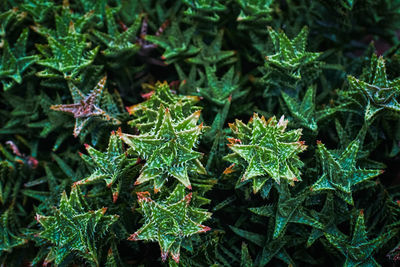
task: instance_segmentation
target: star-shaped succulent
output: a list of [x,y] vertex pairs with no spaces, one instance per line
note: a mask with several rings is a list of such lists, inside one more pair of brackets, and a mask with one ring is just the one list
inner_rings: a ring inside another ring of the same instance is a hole
[[120,134],[122,140],[137,152],[141,158],[147,160],[141,171],[141,173],[135,184],[140,184],[154,179],[154,188],[155,192],[159,191],[169,177],[173,177],[188,188],[192,188],[188,173],[193,172],[203,174],[206,172],[199,159],[202,157],[202,153],[193,150],[203,129],[203,124],[197,125],[200,115],[200,111],[196,111],[191,115],[183,119],[178,119],[174,118],[169,110],[161,106],[158,110],[158,114],[155,123],[155,127],[148,133],[140,135]]
[[171,64],[181,58],[186,58],[193,55],[197,54],[200,50],[200,48],[196,47],[192,44],[192,37],[196,31],[196,27],[191,27],[186,30],[182,32],[179,26],[177,21],[173,21],[170,28],[168,30],[165,35],[161,36],[150,35],[146,35],[146,40],[151,42],[165,49],[162,58],[167,64]]
[[286,250],[286,248],[292,237],[288,235],[283,235],[275,239],[273,239],[270,235],[263,233],[262,234],[241,229],[233,226],[229,226],[234,233],[242,238],[247,240],[260,247],[258,251],[262,251],[262,255],[256,264],[251,266],[266,266],[273,258],[278,259],[284,262],[288,265],[294,265],[294,262],[291,258]]
[[206,210],[190,206],[190,202],[192,197],[192,192],[185,196],[185,189],[182,185],[178,185],[171,194],[165,201],[155,201],[151,199],[149,192],[137,192],[139,204],[145,220],[145,224],[127,239],[135,242],[136,240],[158,241],[161,249],[161,256],[163,261],[165,261],[169,253],[176,262],[179,262],[180,252],[180,247],[182,240],[195,234],[209,231],[210,228],[200,224],[211,217],[211,213],[207,212]]
[[310,68],[320,63],[316,60],[322,53],[305,52],[308,33],[308,28],[304,27],[298,35],[291,41],[283,31],[277,32],[270,27],[268,27],[269,34],[275,48],[276,53],[265,57],[266,61],[265,66],[267,70],[267,79],[277,78],[274,76],[270,76],[271,73],[277,73],[281,74],[283,79],[286,78],[294,79],[296,82],[302,79],[303,74],[309,73]]
[[139,44],[135,43],[136,39],[136,35],[140,27],[140,24],[142,19],[141,15],[137,17],[133,24],[122,32],[119,32],[113,14],[113,9],[106,7],[107,33],[101,32],[103,31],[94,30],[93,33],[107,48],[101,52],[106,56],[113,57],[125,56],[136,53],[140,48]]
[[[70,34],[87,35],[86,32],[89,27],[93,24],[93,20],[99,13],[95,13],[93,8],[94,4],[91,4],[90,11],[85,13],[77,12],[70,7],[69,1],[63,1],[62,6],[58,6],[60,12],[53,12],[54,16],[54,27],[47,27],[38,23],[35,19],[35,25],[29,27],[44,37],[50,36],[60,41],[66,40],[64,38],[70,35]],[[35,5],[40,5],[39,1],[35,1]],[[31,4],[28,8],[36,9]],[[46,9],[42,6],[42,12]],[[96,2],[99,3],[105,0],[101,0]],[[54,1],[52,4],[54,5]]]
[[188,9],[184,11],[184,15],[194,20],[200,20],[213,23],[217,22],[220,18],[220,15],[218,14],[227,10],[227,6],[218,0],[182,0],[188,7]]
[[72,114],[76,120],[73,134],[76,138],[81,131],[90,120],[94,117],[98,117],[113,121],[113,123],[118,124],[119,122],[116,118],[112,117],[105,111],[98,106],[100,101],[101,95],[103,91],[106,81],[107,77],[105,75],[98,83],[94,89],[86,96],[74,85],[71,83],[69,83],[70,92],[72,96],[74,104],[51,105],[53,106],[49,107],[53,110],[60,111]]
[[100,242],[111,226],[118,219],[118,215],[105,215],[107,208],[103,208],[95,211],[91,210],[87,211],[85,203],[81,198],[82,194],[79,190],[79,188],[74,186],[71,191],[69,199],[64,191],[61,197],[59,208],[54,210],[54,215],[50,216],[36,215],[36,219],[44,229],[40,232],[39,236],[52,244],[50,251],[46,258],[45,262],[55,261],[56,265],[62,263],[65,258],[72,253],[79,255],[82,258],[99,266],[99,260],[97,250],[102,244]]
[[53,78],[61,77],[67,80],[80,80],[79,76],[83,70],[92,64],[97,54],[99,47],[88,50],[89,45],[86,40],[86,35],[78,32],[75,28],[75,25],[72,21],[69,25],[68,32],[60,36],[54,36],[50,33],[42,32],[40,27],[33,28],[38,32],[43,34],[47,38],[48,46],[40,45],[36,45],[37,49],[43,54],[44,58],[38,61],[37,64],[44,66],[46,69],[37,73],[38,77]]
[[208,45],[203,40],[203,36],[199,35],[194,38],[194,43],[195,41],[196,46],[201,48],[200,52],[194,57],[188,58],[186,61],[192,64],[207,66],[205,65],[216,66],[221,67],[226,65],[230,65],[237,61],[237,59],[235,56],[236,52],[232,50],[221,50],[222,46],[222,42],[224,31],[220,30],[213,41]]
[[393,111],[399,113],[400,111],[400,104],[397,99],[400,94],[400,78],[390,81],[387,79],[385,62],[382,56],[378,57],[374,53],[371,58],[371,65],[369,70],[365,76],[363,81],[352,76],[348,76],[348,81],[351,89],[355,90],[355,93],[363,95],[367,104],[365,108],[365,120],[369,122],[373,120],[377,114],[384,110]]
[[55,3],[53,1],[43,0],[24,0],[24,4],[21,4],[21,9],[29,13],[29,15],[33,18],[35,22],[39,22],[40,23],[45,21],[45,19],[49,17],[49,15],[54,7]]
[[324,233],[335,234],[338,230],[337,225],[338,225],[348,220],[348,214],[340,214],[335,211],[334,202],[334,193],[328,193],[323,207],[321,211],[319,212],[312,210],[311,211],[312,216],[318,220],[323,227],[322,229],[315,227],[311,230],[311,232],[307,241],[307,247],[310,247],[315,241],[324,236]]
[[289,223],[295,223],[308,225],[318,229],[322,229],[323,225],[310,215],[308,210],[302,206],[302,204],[306,198],[308,194],[299,194],[298,196],[292,197],[287,184],[282,182],[280,185],[274,184],[279,193],[279,197],[275,212],[272,206],[268,205],[262,207],[254,208],[250,208],[251,211],[259,215],[264,216],[270,217],[275,215],[275,226],[273,234],[273,238],[275,239],[281,236],[285,231]]
[[381,266],[374,260],[373,255],[374,251],[378,249],[394,236],[395,232],[394,231],[386,232],[371,240],[368,239],[367,232],[364,219],[364,213],[361,209],[357,218],[354,228],[353,233],[351,237],[346,236],[340,232],[334,234],[328,233],[324,233],[327,240],[345,256],[345,261],[344,266],[361,266],[365,267],[374,266]]
[[194,9],[199,10],[205,12],[214,12],[223,11],[227,9],[227,7],[219,1],[211,0],[185,0],[181,1],[183,2],[190,7]]
[[229,125],[235,138],[229,138],[229,147],[235,152],[226,156],[225,160],[234,163],[224,171],[225,175],[231,173],[237,164],[246,169],[240,181],[253,180],[253,191],[257,193],[270,178],[279,184],[283,179],[294,185],[294,181],[300,181],[300,172],[299,168],[303,165],[297,154],[305,150],[306,146],[303,141],[299,141],[302,134],[302,130],[298,129],[285,132],[288,121],[282,116],[278,122],[275,117],[271,117],[267,122],[264,117],[260,117],[255,113],[247,125],[239,120]]
[[357,156],[360,143],[358,140],[353,140],[340,155],[335,154],[327,150],[324,144],[319,141],[317,143],[317,153],[322,165],[323,174],[321,176],[310,189],[315,192],[325,190],[334,190],[336,195],[341,198],[349,204],[353,206],[353,197],[352,199],[353,186],[375,177],[381,174],[383,170],[369,170],[356,167]]
[[3,85],[3,89],[6,90],[10,88],[17,83],[21,84],[23,76],[23,72],[32,64],[40,58],[36,55],[30,56],[26,55],[26,49],[28,34],[28,30],[26,27],[23,31],[17,40],[12,50],[7,40],[3,40],[2,47],[2,58],[0,64],[0,78]]
[[172,92],[170,87],[166,81],[162,82],[164,83],[158,82],[153,86],[151,86],[152,91],[151,91],[145,95],[148,99],[142,103],[127,107],[128,112],[136,117],[135,119],[128,122],[129,126],[136,127],[143,133],[150,131],[154,126],[158,114],[158,110],[161,105],[169,109],[172,117],[176,119],[183,119],[201,108],[195,105],[200,99],[199,97],[195,96],[178,95]]
[[292,116],[294,117],[295,123],[302,127],[306,128],[314,132],[318,131],[318,122],[319,122],[334,114],[336,112],[343,109],[346,104],[330,108],[326,108],[318,111],[316,111],[315,104],[315,95],[316,91],[314,86],[310,86],[307,90],[301,102],[300,103],[294,98],[290,96],[286,93],[282,91],[282,96]]
[[[240,86],[239,83],[239,75],[235,71],[234,67],[232,67],[219,79],[216,74],[216,66],[206,66],[205,70],[206,70],[207,83],[205,84],[206,86],[202,88],[198,88],[199,94],[206,99],[216,106],[220,107],[225,105],[227,101],[231,101],[233,99],[237,99],[243,97],[246,91],[237,92],[239,91]],[[235,94],[235,92],[239,93]]]
[[269,22],[270,22],[272,18],[271,14],[272,10],[271,6],[274,0],[235,0],[241,7],[240,13],[237,19],[239,27],[237,28],[244,30],[254,30],[254,25],[264,25]]
[[97,183],[103,181],[105,181],[107,187],[112,189],[113,202],[116,202],[121,188],[122,179],[132,171],[132,167],[136,165],[138,159],[128,158],[123,148],[123,144],[120,138],[113,131],[109,140],[108,148],[106,152],[101,152],[86,144],[85,146],[90,156],[81,154],[81,156],[88,164],[94,168],[94,172],[92,172],[90,176],[74,183],[74,185],[79,185]]

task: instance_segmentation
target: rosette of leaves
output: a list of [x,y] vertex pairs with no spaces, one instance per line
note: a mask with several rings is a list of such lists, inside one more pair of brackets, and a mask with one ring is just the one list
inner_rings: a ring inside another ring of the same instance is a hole
[[292,185],[296,181],[300,181],[300,168],[304,165],[297,155],[305,150],[307,146],[300,139],[302,133],[302,129],[286,131],[288,121],[282,116],[278,122],[276,117],[271,117],[267,122],[264,117],[254,114],[247,125],[237,119],[235,123],[229,124],[234,138],[228,138],[229,143],[228,146],[234,152],[223,158],[233,164],[225,170],[223,174],[229,174],[239,167],[245,169],[243,174],[240,179],[241,183],[248,180],[253,180],[253,190],[256,194],[270,178],[279,184],[283,179]]
[[280,185],[274,184],[279,194],[278,202],[275,210],[272,205],[267,204],[267,205],[249,209],[255,214],[268,217],[275,216],[275,226],[272,237],[275,239],[282,236],[285,232],[286,229],[291,223],[307,225],[313,227],[313,229],[317,229],[322,230],[323,226],[319,221],[312,216],[310,210],[302,206],[302,204],[308,196],[307,192],[303,192],[293,197],[285,180]]
[[186,29],[182,31],[182,28],[176,20],[172,21],[172,22],[170,27],[166,30],[165,34],[157,36],[155,35],[146,35],[145,39],[157,45],[165,50],[161,58],[164,59],[166,64],[170,64],[175,62],[178,60],[192,56],[198,53],[200,49],[192,44],[192,38],[196,30],[196,27],[191,27]]
[[195,111],[200,109],[200,107],[194,105],[201,99],[199,97],[195,96],[178,95],[172,92],[171,88],[165,80],[163,83],[157,82],[154,86],[150,86],[151,91],[145,94],[144,96],[151,95],[146,101],[126,108],[128,112],[136,118],[128,122],[129,126],[136,127],[142,132],[145,133],[149,131],[153,128],[158,115],[158,110],[162,104],[162,106],[169,109],[172,117],[176,119],[182,119],[190,115]]
[[26,13],[11,5],[11,3],[7,2],[3,2],[1,3],[0,24],[0,43],[3,42],[4,38],[8,35],[20,25],[26,18]]
[[317,111],[315,105],[315,99],[316,89],[314,86],[310,86],[307,90],[301,102],[295,98],[290,96],[286,93],[282,91],[282,97],[287,107],[294,119],[295,125],[299,125],[301,127],[306,128],[314,132],[318,131],[318,123],[322,121],[336,112],[342,110],[344,106],[347,106],[347,104],[343,104],[335,107],[327,107]]
[[345,258],[344,266],[380,266],[375,260],[373,256],[375,251],[379,249],[391,239],[396,233],[395,231],[388,231],[384,232],[377,237],[373,239],[369,239],[367,230],[365,224],[364,214],[363,210],[361,210],[356,220],[351,237],[347,236],[339,231],[334,234],[329,233],[325,233],[326,238],[332,246],[339,250]]
[[39,59],[39,55],[34,55],[28,56],[26,53],[26,48],[28,36],[28,30],[26,27],[16,41],[13,48],[10,48],[9,42],[5,39],[3,40],[2,45],[2,57],[0,65],[0,78],[3,85],[3,90],[7,90],[16,84],[22,84],[23,74],[27,68]]
[[305,50],[308,36],[308,28],[304,27],[298,35],[293,39],[291,41],[283,31],[277,32],[270,27],[268,27],[268,31],[276,52],[275,54],[266,56],[265,69],[266,73],[265,74],[264,79],[269,86],[293,88],[295,89],[300,83],[309,84],[317,77],[320,71],[321,62],[317,61],[317,58],[322,54],[320,53],[308,52]]
[[359,150],[360,142],[359,140],[354,140],[348,145],[344,151],[338,153],[328,151],[325,146],[321,141],[317,141],[317,154],[322,166],[323,173],[310,189],[315,192],[326,190],[331,190],[335,192],[335,195],[342,199],[350,205],[354,205],[352,194],[354,190],[354,186],[382,174],[383,170],[363,169],[356,167],[357,158]]
[[[86,41],[87,35],[77,31],[73,21],[67,21],[69,26],[67,30],[59,26],[55,32],[49,31],[42,27],[33,27],[37,32],[43,34],[47,39],[48,45],[37,44],[36,47],[43,56],[43,58],[36,63],[47,68],[46,69],[37,73],[38,77],[51,78],[62,78],[68,80],[80,81],[80,74],[93,63],[99,49],[99,46],[89,50],[91,44]],[[61,17],[56,18],[56,23],[57,27],[61,23],[65,23]],[[88,20],[88,18],[84,16],[82,17]]]
[[27,12],[32,18],[36,23],[41,23],[45,21],[50,15],[52,12],[55,5],[56,4],[52,1],[44,0],[24,0],[22,5],[20,5],[21,9]]
[[140,210],[143,214],[144,218],[144,225],[127,239],[135,242],[136,240],[157,241],[161,249],[161,257],[164,262],[169,254],[175,262],[179,262],[181,243],[185,240],[196,234],[206,232],[210,230],[210,228],[201,224],[204,221],[210,218],[212,214],[205,210],[191,206],[190,203],[192,197],[192,193],[185,195],[185,189],[181,184],[177,186],[165,201],[155,201],[151,199],[149,192],[138,192],[138,201],[140,206]]
[[200,115],[200,111],[196,111],[191,115],[183,119],[173,117],[170,110],[161,105],[159,109],[154,128],[147,133],[139,135],[120,134],[122,140],[132,148],[139,156],[146,161],[135,184],[141,184],[153,180],[155,193],[159,191],[165,183],[169,177],[173,177],[188,188],[191,189],[191,184],[189,178],[189,173],[205,174],[206,172],[200,161],[202,153],[193,150],[204,127],[202,124],[197,125]]
[[201,48],[200,52],[194,57],[186,59],[187,63],[198,65],[202,65],[206,68],[209,66],[216,66],[220,67],[232,64],[237,61],[236,55],[236,51],[230,50],[221,50],[222,46],[222,42],[224,31],[220,30],[213,41],[209,44],[205,43],[203,39],[204,39],[202,35],[198,35],[194,37],[194,42],[196,46]]
[[98,183],[104,181],[107,187],[111,189],[114,203],[117,200],[120,192],[123,179],[132,172],[132,168],[136,165],[137,159],[129,158],[128,157],[123,148],[123,144],[120,138],[113,131],[109,139],[108,147],[106,152],[101,152],[86,144],[85,147],[89,154],[89,155],[80,154],[88,165],[92,166],[94,170],[90,176],[74,183],[74,185],[82,185]]
[[260,25],[265,27],[266,24],[271,21],[272,17],[271,16],[272,9],[271,6],[274,0],[236,0],[236,1],[240,7],[240,12],[236,20],[238,21],[238,29],[243,30],[256,30],[260,31],[263,27],[254,27],[254,25]]
[[[78,34],[84,34],[91,25],[93,20],[94,14],[93,10],[84,14],[78,12],[74,12],[70,7],[69,2],[70,1],[66,0],[62,2],[62,6],[58,5],[55,6],[56,9],[60,9],[62,11],[60,13],[54,12],[54,27],[47,27],[41,24],[37,23],[33,26],[31,26],[32,29],[46,38],[50,36],[56,39],[63,39],[63,37],[68,36],[72,31]],[[38,1],[35,3],[40,5]]]
[[119,215],[105,215],[107,208],[103,208],[98,210],[88,210],[87,205],[82,198],[82,194],[77,186],[73,186],[69,198],[64,191],[61,197],[59,207],[54,209],[54,215],[49,216],[45,216],[37,214],[36,219],[44,229],[39,232],[39,237],[47,241],[51,244],[50,250],[45,260],[45,263],[53,262],[58,265],[64,262],[73,254],[95,266],[99,266],[100,252],[104,244],[104,237],[113,223],[117,221]]
[[216,107],[214,111],[218,112],[225,106],[233,101],[243,98],[248,92],[248,90],[241,90],[240,81],[240,76],[233,66],[229,68],[230,69],[219,78],[216,74],[217,70],[216,66],[205,66],[205,72],[206,80],[205,85],[197,89],[199,95],[205,99],[210,102]]
[[201,21],[211,23],[219,22],[220,16],[217,14],[227,10],[227,6],[218,0],[182,0],[188,7],[188,9],[184,11],[184,14],[190,18],[197,21]]
[[[379,59],[375,53],[371,56],[370,68],[365,70],[362,76],[358,79],[352,76],[348,76],[348,81],[352,91],[346,93],[347,96],[357,104],[357,106],[365,110],[365,120],[370,123],[374,120],[377,115],[384,112],[384,111],[393,113],[399,116],[400,108],[400,104],[398,100],[400,93],[400,77],[392,81],[388,80],[386,72],[385,61],[381,55]],[[362,97],[361,102],[357,101],[357,95]]]
[[98,118],[103,118],[104,120],[111,121],[115,124],[119,124],[121,122],[111,114],[99,107],[99,105],[104,87],[106,82],[107,77],[105,75],[98,83],[95,87],[88,95],[84,95],[73,83],[69,83],[69,87],[73,100],[74,104],[68,104],[54,105],[50,106],[50,109],[64,112],[69,113],[73,115],[75,119],[75,125],[73,133],[74,137],[78,136],[83,128],[87,125],[89,121],[95,117]]
[[136,35],[140,27],[140,24],[142,20],[142,16],[137,16],[133,24],[128,28],[123,30],[123,32],[119,32],[118,28],[115,22],[114,15],[114,10],[108,7],[106,7],[107,34],[98,30],[94,30],[93,33],[96,37],[98,39],[106,46],[106,50],[100,51],[106,56],[116,58],[123,56],[128,56],[136,53],[140,48],[136,41]]

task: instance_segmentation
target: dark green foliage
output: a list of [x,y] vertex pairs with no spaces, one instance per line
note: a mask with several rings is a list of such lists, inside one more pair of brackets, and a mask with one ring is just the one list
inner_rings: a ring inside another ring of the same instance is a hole
[[113,202],[117,201],[121,188],[123,177],[130,174],[138,159],[128,158],[123,148],[122,142],[116,134],[112,131],[106,153],[103,153],[86,144],[86,149],[90,155],[81,154],[81,157],[90,165],[95,169],[90,176],[74,183],[75,186],[79,185],[96,183],[104,181],[107,187],[112,189]]
[[400,260],[400,184],[399,180],[400,126],[400,2],[393,0],[248,0],[56,0],[2,0],[0,7],[0,266],[243,266],[395,266]]
[[265,59],[266,59],[265,65],[266,71],[265,79],[268,87],[284,87],[296,89],[297,85],[301,82],[303,84],[311,84],[316,76],[316,72],[320,72],[319,68],[321,64],[317,60],[321,53],[306,52],[306,48],[308,33],[308,28],[304,27],[296,37],[290,40],[283,31],[277,32],[270,27],[268,29],[270,37],[275,49],[275,54],[271,55],[266,55]]
[[253,179],[253,190],[256,194],[269,179],[273,179],[276,183],[280,184],[284,179],[294,185],[294,181],[300,181],[300,169],[303,165],[297,154],[305,150],[307,146],[303,142],[299,140],[301,136],[301,129],[285,132],[288,122],[282,115],[279,121],[274,117],[266,121],[264,117],[260,117],[255,113],[247,125],[238,120],[230,126],[235,138],[228,139],[230,143],[228,146],[234,153],[228,155],[224,158],[234,164],[224,171],[225,174],[232,172],[236,165],[244,167],[245,171],[240,180],[242,182]]
[[81,199],[83,197],[77,187],[72,187],[71,193],[69,199],[64,191],[60,200],[59,208],[54,210],[54,215],[50,216],[36,215],[36,219],[44,229],[39,233],[39,237],[44,239],[53,245],[44,262],[50,262],[54,261],[57,265],[64,261],[68,254],[75,253],[80,257],[92,264],[98,266],[99,262],[98,247],[105,245],[98,242],[107,233],[108,229],[119,217],[115,215],[104,215],[107,209],[106,207],[95,211],[91,210],[87,210],[87,208]]
[[381,170],[371,170],[357,168],[356,165],[360,141],[352,141],[345,150],[341,153],[339,157],[332,155],[320,141],[316,141],[318,146],[317,153],[323,169],[323,174],[310,189],[313,191],[330,190],[334,190],[338,196],[351,205],[353,205],[353,199],[351,194],[355,191],[354,186],[368,180],[381,174]]
[[192,192],[185,196],[185,190],[182,185],[178,185],[166,200],[162,202],[156,202],[151,199],[148,192],[138,192],[138,201],[145,218],[145,224],[127,239],[132,241],[143,240],[157,240],[161,249],[161,257],[164,262],[169,254],[178,264],[180,256],[180,249],[182,238],[187,238],[197,233],[208,232],[210,228],[200,224],[205,220],[209,218],[211,214],[202,209],[190,207]]
[[26,49],[28,34],[28,29],[24,29],[23,31],[17,40],[14,47],[10,49],[10,46],[7,40],[3,40],[2,49],[2,57],[0,69],[0,77],[2,80],[4,90],[6,90],[13,86],[15,82],[19,84],[22,82],[22,73],[33,63],[39,59],[38,55],[26,56]]
[[127,108],[128,112],[136,118],[128,122],[129,126],[136,127],[144,133],[149,132],[154,127],[159,111],[161,105],[169,110],[172,116],[176,119],[183,119],[188,116],[200,108],[193,105],[199,101],[199,98],[194,96],[189,96],[177,95],[171,92],[170,86],[165,82],[163,83],[157,82],[150,92],[146,93],[150,95],[149,99],[141,103]]
[[370,68],[366,69],[363,78],[366,80],[360,80],[350,75],[348,79],[350,86],[355,92],[350,92],[347,94],[356,95],[362,95],[364,99],[365,113],[365,120],[369,122],[374,119],[381,111],[385,110],[400,113],[400,105],[398,101],[398,96],[400,89],[400,80],[389,81],[387,77],[385,63],[383,57],[378,57],[374,53],[371,58],[371,64]]
[[154,180],[154,191],[157,192],[162,188],[168,177],[173,177],[185,186],[190,189],[192,188],[189,178],[189,173],[193,172],[201,174],[207,174],[200,160],[202,154],[192,149],[196,144],[203,129],[203,124],[197,125],[200,115],[200,111],[196,111],[191,115],[182,119],[178,116],[171,115],[170,111],[162,105],[158,108],[158,112],[154,128],[148,132],[140,135],[120,134],[122,140],[132,148],[142,159],[147,160],[141,171],[140,175],[135,183],[137,185],[149,181]]
[[348,237],[339,232],[334,234],[327,233],[325,234],[328,241],[343,254],[346,258],[344,265],[347,266],[380,266],[375,260],[372,255],[374,250],[379,248],[392,237],[396,233],[392,232],[387,233],[389,234],[384,234],[374,239],[370,240],[368,239],[366,226],[365,226],[363,210],[361,210],[355,224],[351,238]]
[[101,52],[108,57],[122,57],[131,54],[136,53],[139,49],[139,45],[134,43],[136,39],[137,33],[143,16],[138,16],[133,25],[126,29],[125,28],[123,32],[119,32],[117,25],[114,18],[114,10],[107,8],[106,9],[107,29],[107,33],[103,33],[102,31],[95,30],[93,33],[107,48]]

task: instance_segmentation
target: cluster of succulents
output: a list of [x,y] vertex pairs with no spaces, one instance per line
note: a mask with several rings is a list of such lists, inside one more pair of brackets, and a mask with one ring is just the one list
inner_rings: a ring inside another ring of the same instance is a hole
[[0,266],[240,266],[394,266],[400,259],[400,188],[398,162],[400,158],[400,4],[393,0],[307,0],[289,1],[267,0],[98,0],[5,0],[0,2],[0,227]]

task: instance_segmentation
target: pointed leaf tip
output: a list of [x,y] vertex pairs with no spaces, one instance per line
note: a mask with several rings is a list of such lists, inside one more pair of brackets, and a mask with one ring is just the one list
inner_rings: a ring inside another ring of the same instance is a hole
[[117,130],[117,133],[119,137],[122,137],[123,134],[120,126]]
[[199,233],[203,233],[211,230],[211,228],[207,226],[201,225],[199,226],[203,229],[199,230]]
[[226,175],[231,173],[235,171],[233,169],[235,165],[235,163],[232,164],[224,170],[223,174],[225,174]]
[[37,213],[35,216],[35,220],[38,222],[40,222],[40,221],[42,217],[41,215]]
[[143,201],[148,202],[152,201],[152,199],[150,197],[150,193],[147,191],[143,191],[145,192],[138,192],[136,193],[138,198],[138,201],[141,202]]
[[163,262],[165,262],[167,258],[168,254],[168,251],[161,251],[161,258]]
[[180,257],[180,253],[174,254],[171,252],[171,256],[173,260],[177,263],[179,263]]
[[104,207],[101,209],[101,213],[104,215],[106,212],[108,208],[109,207]]
[[127,239],[127,240],[132,241],[136,241],[139,239],[137,238],[139,233],[137,232],[133,233],[135,234],[130,235]]
[[192,193],[190,193],[186,195],[185,198],[185,199],[187,203],[187,206],[189,204],[192,198]]
[[113,203],[117,203],[116,202],[119,196],[118,192],[114,192],[112,195],[113,201],[112,199]]

